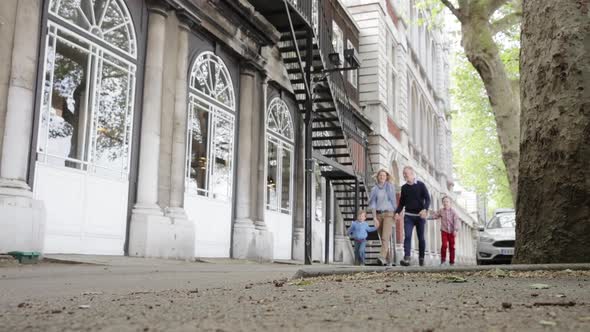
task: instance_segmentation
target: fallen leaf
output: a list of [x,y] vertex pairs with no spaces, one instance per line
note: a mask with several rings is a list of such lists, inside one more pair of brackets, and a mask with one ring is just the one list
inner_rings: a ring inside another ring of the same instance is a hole
[[502,307],[506,309],[508,309],[512,308],[512,303],[508,302],[502,302]]
[[567,296],[563,294],[557,294],[556,297],[560,298],[564,298]]
[[550,287],[549,285],[545,284],[533,284],[529,285],[530,288],[535,289],[549,289]]
[[546,326],[556,326],[557,324],[556,322],[552,321],[541,320],[540,322],[539,320],[539,324]]
[[448,282],[453,283],[463,283],[468,281],[465,278],[457,276],[449,276],[445,278]]
[[302,292],[306,291],[305,290],[301,288],[300,288],[298,289],[297,290],[297,291]]
[[580,321],[585,322],[590,322],[590,316],[585,316],[584,317],[580,317],[576,318]]
[[79,307],[77,308],[82,309],[89,309],[90,307],[90,305],[79,305]]
[[283,286],[285,282],[284,280],[273,280],[273,283],[275,287],[283,287]]

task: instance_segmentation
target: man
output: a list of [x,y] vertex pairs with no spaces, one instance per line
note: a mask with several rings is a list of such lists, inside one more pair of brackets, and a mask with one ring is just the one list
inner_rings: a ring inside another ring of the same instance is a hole
[[427,214],[430,203],[430,195],[424,183],[416,180],[414,169],[410,166],[406,166],[403,171],[403,175],[406,182],[401,189],[401,195],[398,207],[395,211],[395,219],[399,221],[401,212],[405,207],[404,220],[404,258],[400,263],[404,266],[410,266],[411,239],[414,227],[416,227],[419,244],[419,265],[424,266],[425,246],[424,232]]

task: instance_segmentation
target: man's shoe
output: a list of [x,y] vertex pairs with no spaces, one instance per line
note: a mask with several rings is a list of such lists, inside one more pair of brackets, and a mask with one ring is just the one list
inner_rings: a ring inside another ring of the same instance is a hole
[[385,260],[382,257],[378,257],[377,259],[380,265],[383,266],[387,265]]
[[419,264],[420,266],[424,266],[424,259],[422,258],[419,259]]
[[446,266],[447,265],[445,261],[442,261],[440,265],[442,268],[442,266]]
[[400,265],[405,266],[409,266],[410,264],[410,258],[408,257],[404,257],[404,259],[400,261]]

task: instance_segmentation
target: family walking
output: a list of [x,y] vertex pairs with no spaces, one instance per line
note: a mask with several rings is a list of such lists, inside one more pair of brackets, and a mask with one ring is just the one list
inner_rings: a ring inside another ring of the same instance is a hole
[[395,265],[395,244],[390,242],[395,240],[395,221],[403,221],[404,237],[404,257],[399,263],[404,266],[410,265],[412,235],[415,227],[417,233],[418,241],[418,262],[420,266],[424,266],[424,261],[426,245],[425,240],[425,228],[427,219],[441,219],[441,265],[445,265],[447,247],[449,251],[449,262],[452,266],[455,261],[455,239],[459,226],[459,218],[452,207],[450,198],[446,196],[442,198],[443,208],[435,212],[429,214],[428,210],[431,204],[430,195],[426,186],[423,182],[417,180],[413,167],[406,166],[403,171],[403,176],[406,183],[402,185],[399,205],[396,199],[396,190],[390,174],[384,169],[379,170],[376,176],[376,183],[369,196],[368,208],[372,210],[376,226],[369,226],[366,221],[366,211],[360,211],[357,221],[354,221],[349,229],[348,234],[355,242],[355,264],[364,265],[366,241],[369,232],[378,231],[381,242],[381,248],[378,260],[381,265]]

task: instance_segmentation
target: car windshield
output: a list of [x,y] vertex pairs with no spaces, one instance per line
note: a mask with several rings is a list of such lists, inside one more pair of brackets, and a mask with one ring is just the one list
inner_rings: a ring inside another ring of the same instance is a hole
[[488,224],[487,227],[488,229],[509,228],[514,228],[515,226],[515,214],[503,214],[493,218]]

